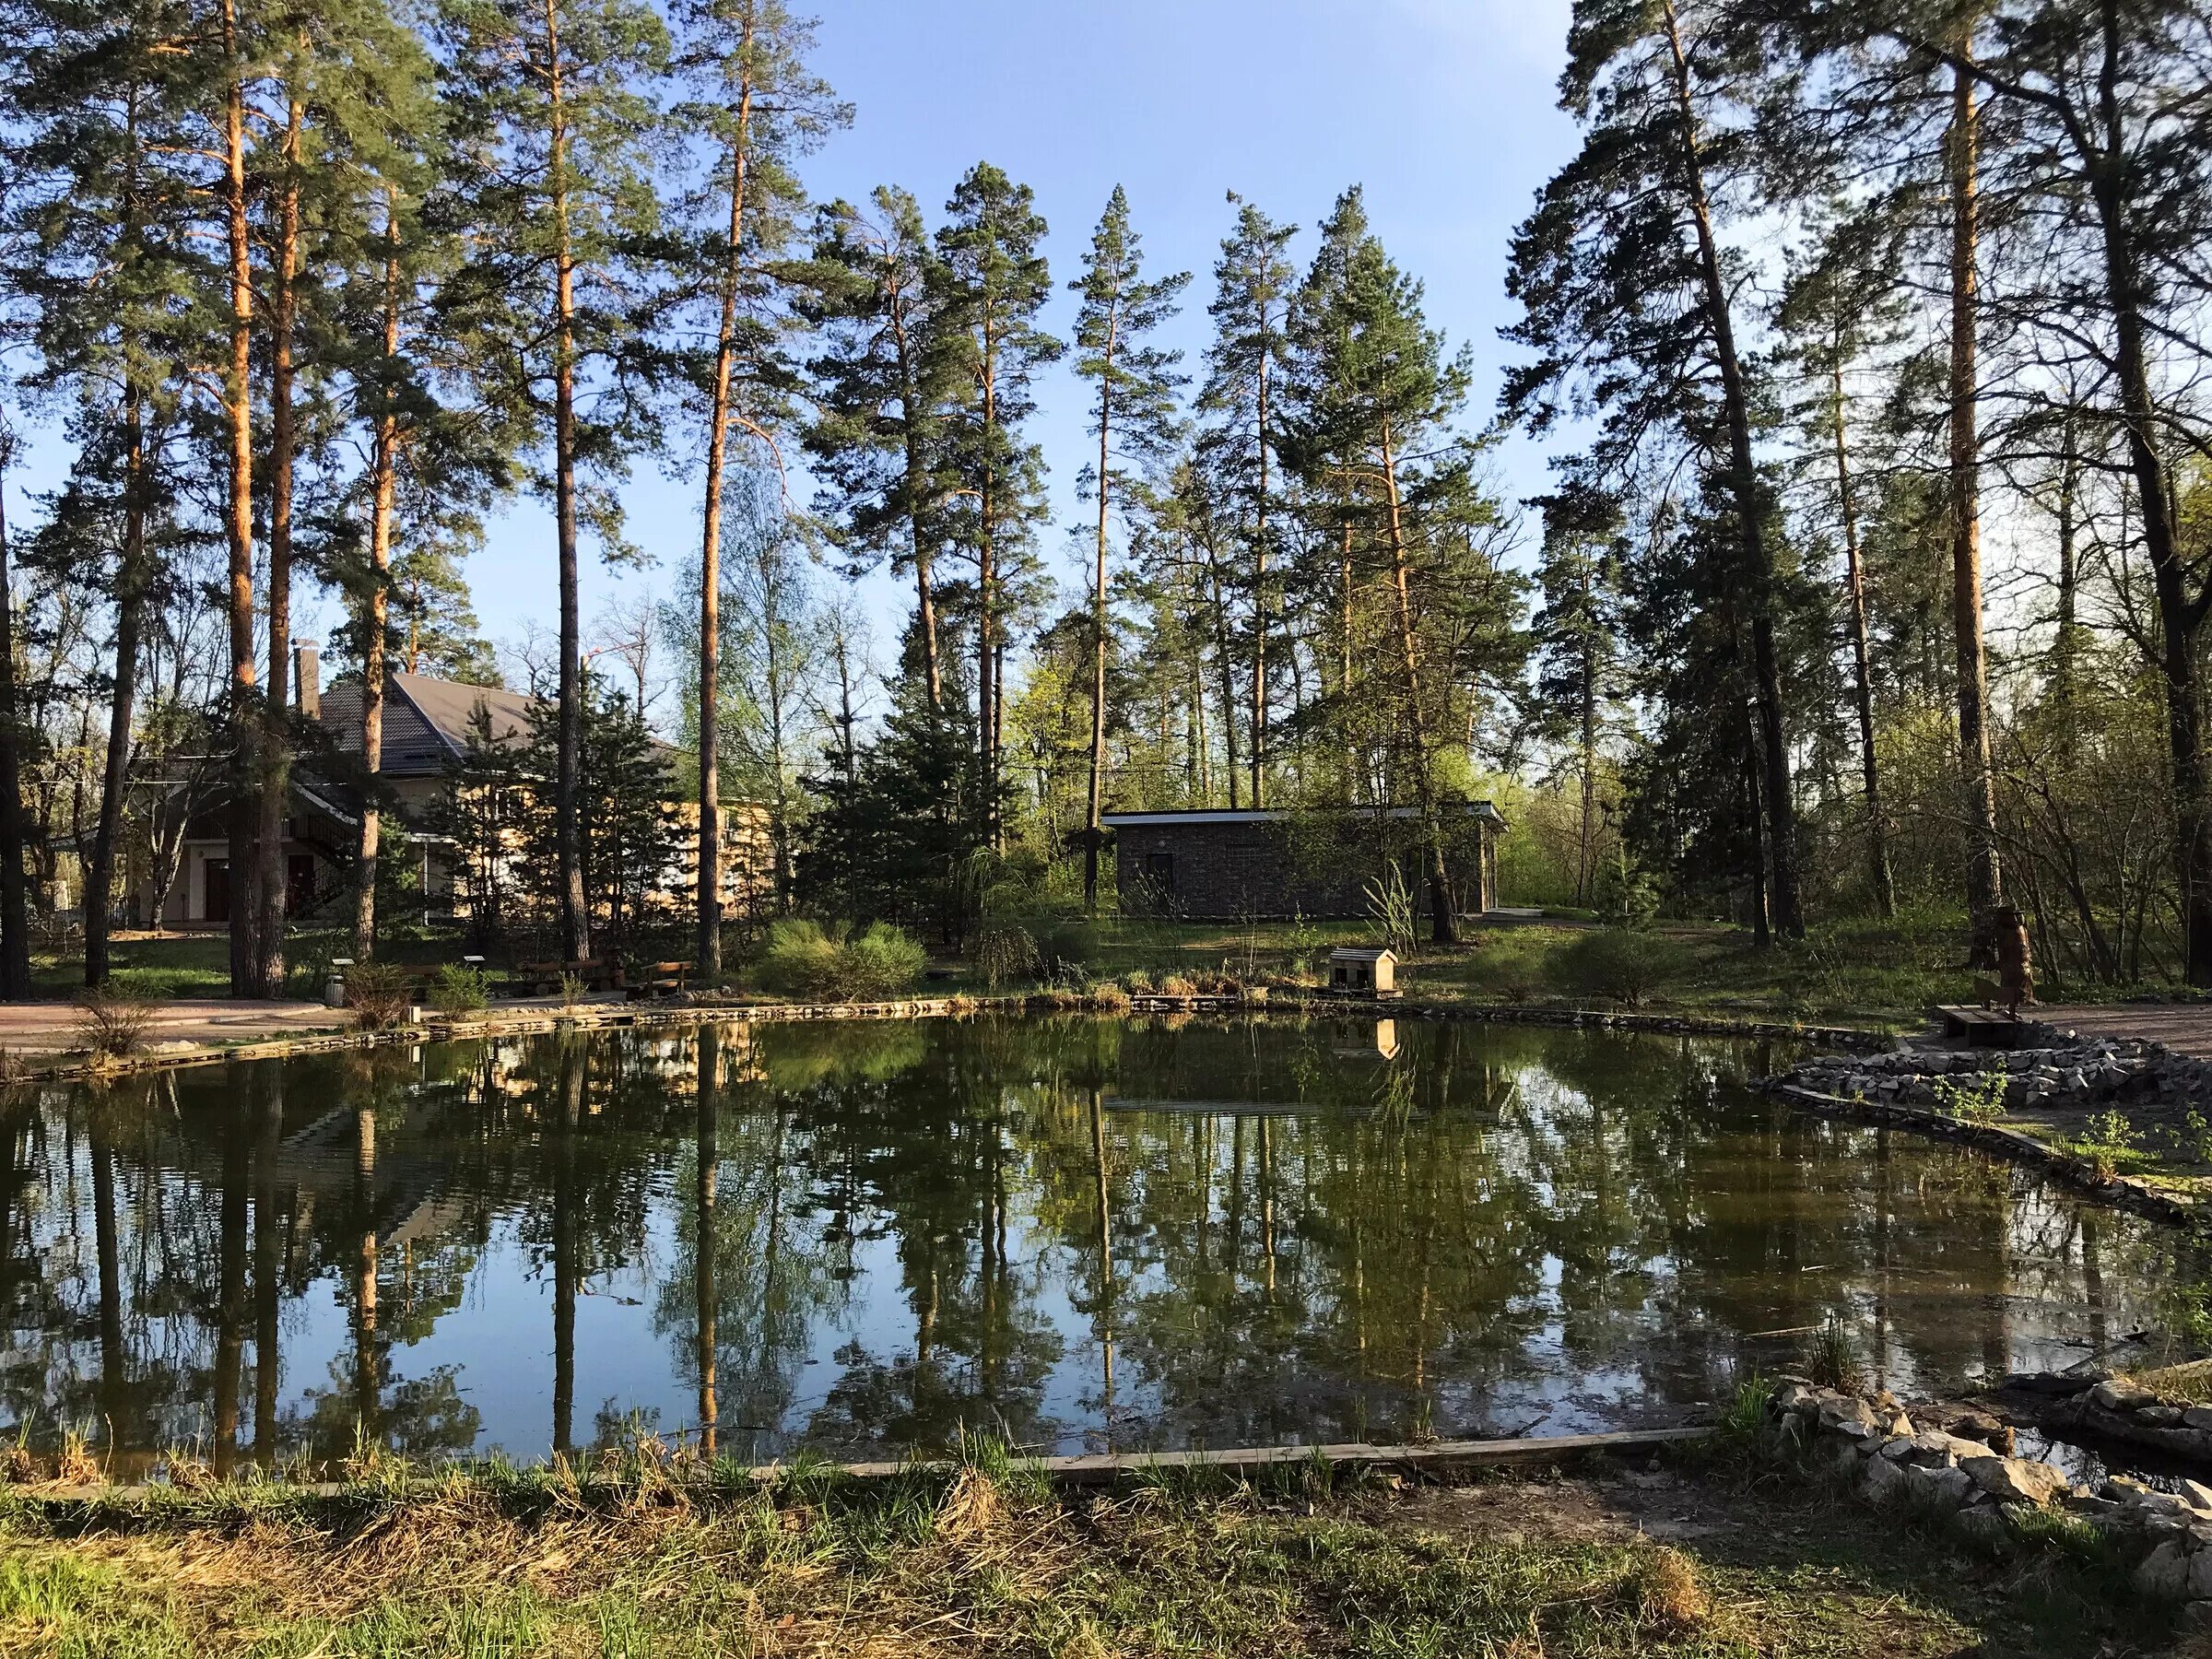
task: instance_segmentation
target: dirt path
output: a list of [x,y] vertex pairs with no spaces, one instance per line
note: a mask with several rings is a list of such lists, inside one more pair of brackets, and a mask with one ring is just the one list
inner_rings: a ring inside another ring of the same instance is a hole
[[2084,1037],[2116,1039],[2128,1038],[2154,1041],[2180,1053],[2201,1059],[2212,1059],[2212,1004],[2153,1003],[2123,1003],[2111,1005],[2038,1006],[2031,1010],[2035,1018],[2059,1030],[2071,1030]]
[[[346,1017],[318,1002],[249,1002],[213,998],[181,1000],[159,1005],[152,1013],[145,1041],[148,1053],[298,1037],[344,1029]],[[0,1051],[19,1056],[49,1056],[88,1047],[77,1009],[69,1003],[0,1005]]]

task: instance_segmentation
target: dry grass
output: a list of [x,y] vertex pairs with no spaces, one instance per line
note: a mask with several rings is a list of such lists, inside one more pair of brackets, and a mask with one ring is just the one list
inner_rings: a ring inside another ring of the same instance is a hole
[[139,986],[113,982],[104,986],[85,988],[76,994],[76,1034],[81,1045],[89,1051],[95,1061],[126,1057],[141,1051],[159,1005],[158,996]]
[[2201,1359],[2130,1373],[2130,1380],[2157,1393],[2162,1400],[2175,1404],[2199,1404],[2212,1397],[2212,1359]]
[[1640,1610],[1661,1634],[1681,1634],[1700,1629],[1711,1618],[1713,1608],[1695,1564],[1678,1549],[1660,1546],[1643,1561],[1638,1583]]
[[[2004,1629],[1983,1628],[1960,1564],[1843,1513],[1830,1517],[1820,1562],[1750,1560],[1698,1544],[1663,1545],[1617,1527],[1604,1535],[1543,1526],[1562,1488],[1501,1482],[1499,1493],[1523,1523],[1439,1531],[1410,1496],[1301,1468],[1262,1488],[1186,1477],[1088,1496],[1056,1496],[1019,1467],[977,1450],[951,1475],[921,1473],[865,1486],[801,1467],[762,1490],[677,1452],[648,1445],[589,1465],[390,1484],[318,1500],[252,1484],[176,1495],[147,1509],[55,1508],[0,1496],[0,1655],[370,1654],[750,1655],[758,1659],[884,1659],[957,1654],[1032,1659],[1144,1659],[1172,1654],[1506,1655],[1530,1659],[1910,1656],[2016,1651]],[[2039,1653],[2086,1656],[2096,1649],[2055,1631]],[[1834,1545],[1865,1533],[1865,1557],[1837,1556]],[[1763,1512],[1745,1528],[1771,1544]]]

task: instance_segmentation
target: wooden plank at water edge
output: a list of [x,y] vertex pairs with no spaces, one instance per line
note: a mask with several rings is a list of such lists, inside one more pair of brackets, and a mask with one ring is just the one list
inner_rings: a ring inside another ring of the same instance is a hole
[[[1711,1436],[1712,1429],[1694,1426],[1544,1438],[1440,1441],[1420,1445],[1382,1445],[1351,1442],[1190,1451],[1066,1455],[1027,1460],[1020,1466],[1040,1472],[1058,1487],[1107,1486],[1131,1475],[1207,1470],[1234,1476],[1321,1461],[1333,1465],[1440,1471],[1461,1468],[1542,1465],[1594,1454],[1630,1454]],[[842,1473],[862,1479],[886,1478],[922,1468],[949,1466],[926,1461],[919,1463],[860,1463],[844,1465]],[[773,1465],[752,1470],[755,1480],[773,1481],[785,1471]]]
[[2028,1034],[2028,1023],[2008,1014],[1990,1009],[1961,1006],[1938,1006],[1931,1009],[1932,1018],[1941,1025],[1946,1038],[1966,1041],[1970,1046],[2005,1048],[2019,1047]]

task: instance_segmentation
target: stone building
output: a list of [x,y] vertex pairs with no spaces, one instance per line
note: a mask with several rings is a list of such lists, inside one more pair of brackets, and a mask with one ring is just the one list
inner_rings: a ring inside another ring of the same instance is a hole
[[[1396,806],[1329,811],[1194,810],[1107,813],[1100,822],[1114,834],[1120,903],[1124,913],[1176,916],[1197,920],[1303,917],[1315,920],[1360,917],[1371,913],[1368,886],[1395,863],[1419,912],[1429,906],[1424,879],[1428,861],[1418,807]],[[1461,914],[1478,913],[1496,908],[1496,841],[1507,825],[1493,806],[1484,801],[1446,806],[1446,871]]]

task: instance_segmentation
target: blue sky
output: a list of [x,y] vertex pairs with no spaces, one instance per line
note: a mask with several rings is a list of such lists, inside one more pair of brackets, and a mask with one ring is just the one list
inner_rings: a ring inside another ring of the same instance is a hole
[[[904,184],[935,214],[967,167],[987,158],[1033,187],[1052,230],[1048,247],[1059,292],[1046,322],[1065,336],[1076,309],[1065,288],[1112,185],[1124,184],[1153,268],[1197,272],[1172,338],[1194,357],[1206,339],[1212,263],[1231,218],[1224,194],[1234,188],[1278,219],[1306,228],[1292,254],[1302,265],[1313,227],[1346,184],[1364,183],[1373,227],[1401,265],[1426,283],[1430,322],[1474,348],[1478,370],[1470,420],[1487,422],[1496,394],[1507,239],[1542,182],[1571,151],[1572,127],[1553,103],[1569,0],[813,0],[820,19],[816,66],[856,109],[855,124],[810,159],[805,176],[816,195],[861,198],[879,182]],[[487,632],[499,641],[555,620],[550,520],[535,503],[519,502],[495,522],[470,574]],[[588,571],[585,612],[646,586],[666,591],[697,538],[696,487],[653,458],[640,459],[625,494],[632,538],[660,560],[647,572]],[[1043,541],[1058,570],[1066,563],[1060,526],[1078,517],[1073,485],[1084,453],[1082,388],[1063,367],[1041,382],[1037,433],[1051,465],[1055,525]],[[10,485],[9,521],[23,524],[21,491],[50,487],[65,457],[57,442],[40,441]],[[1509,493],[1530,494],[1543,480],[1541,455],[1515,441],[1500,463]],[[900,594],[882,578],[864,585],[882,648],[895,641]]]

